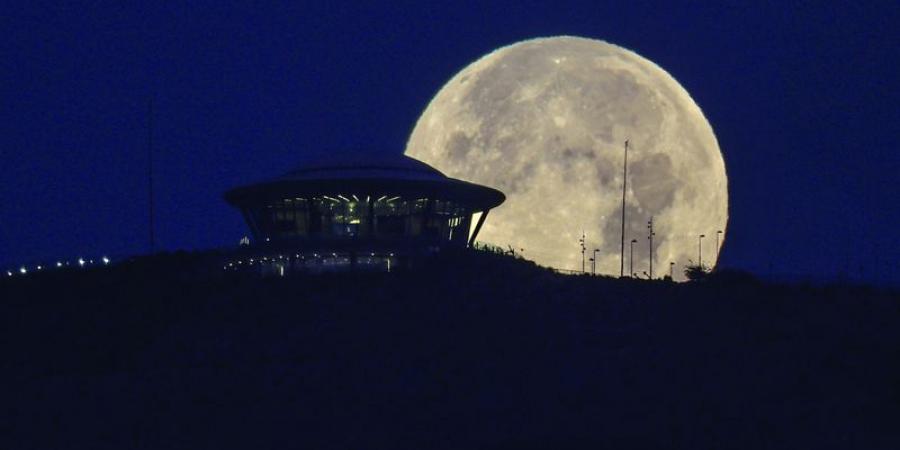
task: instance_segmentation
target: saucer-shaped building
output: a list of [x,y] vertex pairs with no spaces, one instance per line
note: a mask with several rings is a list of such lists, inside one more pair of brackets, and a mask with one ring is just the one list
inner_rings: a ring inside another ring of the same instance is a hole
[[[389,268],[405,265],[417,257],[449,248],[463,248],[472,245],[491,208],[498,206],[505,200],[504,194],[495,189],[447,177],[429,165],[404,155],[334,155],[306,163],[280,177],[230,190],[225,195],[226,201],[240,210],[249,227],[253,239],[225,268],[236,270],[252,265],[281,274],[286,271],[339,269],[344,266],[367,268]],[[482,213],[473,226],[474,213]]]

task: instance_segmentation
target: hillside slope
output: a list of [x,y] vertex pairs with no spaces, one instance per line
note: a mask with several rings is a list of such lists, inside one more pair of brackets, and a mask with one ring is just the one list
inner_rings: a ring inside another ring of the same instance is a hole
[[686,448],[900,448],[900,295],[859,287],[767,286],[746,277],[718,277],[702,283],[680,284],[559,275],[520,260],[485,254],[435,260],[427,269],[389,274],[338,274],[277,279],[225,278],[196,271],[198,256],[163,255],[93,271],[48,273],[0,282],[0,331],[2,335],[0,448],[93,448]]

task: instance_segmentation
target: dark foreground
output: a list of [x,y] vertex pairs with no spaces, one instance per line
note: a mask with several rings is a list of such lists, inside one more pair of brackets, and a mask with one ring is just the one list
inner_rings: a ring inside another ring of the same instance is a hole
[[900,295],[850,286],[821,288],[763,285],[745,277],[727,276],[688,285],[555,275],[521,261],[490,255],[438,263],[428,271],[384,274],[350,274],[284,279],[225,279],[194,273],[190,255],[160,257],[91,272],[45,274],[0,282],[0,449],[308,448],[312,449],[605,448],[762,449],[769,448],[900,449]]

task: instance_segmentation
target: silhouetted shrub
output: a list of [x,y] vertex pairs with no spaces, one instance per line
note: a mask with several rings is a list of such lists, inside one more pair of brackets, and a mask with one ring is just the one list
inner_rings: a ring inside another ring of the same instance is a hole
[[695,265],[689,265],[685,267],[684,272],[685,276],[691,281],[696,281],[705,280],[710,274],[710,269],[706,266],[694,264]]

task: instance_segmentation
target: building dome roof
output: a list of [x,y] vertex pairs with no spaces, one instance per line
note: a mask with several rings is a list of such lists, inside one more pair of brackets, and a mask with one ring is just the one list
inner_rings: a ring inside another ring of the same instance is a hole
[[402,154],[370,155],[359,153],[333,153],[326,156],[312,160],[304,161],[294,169],[278,178],[282,180],[304,180],[380,178],[387,179],[430,180],[436,181],[448,178],[443,173],[423,162]]
[[425,197],[458,201],[478,210],[491,209],[506,200],[504,194],[496,189],[448,177],[427,164],[402,154],[376,154],[352,153],[335,153],[308,158],[292,170],[279,177],[258,183],[233,189],[225,193],[227,203],[240,207],[283,198],[362,193],[374,195],[393,195],[409,197]]

